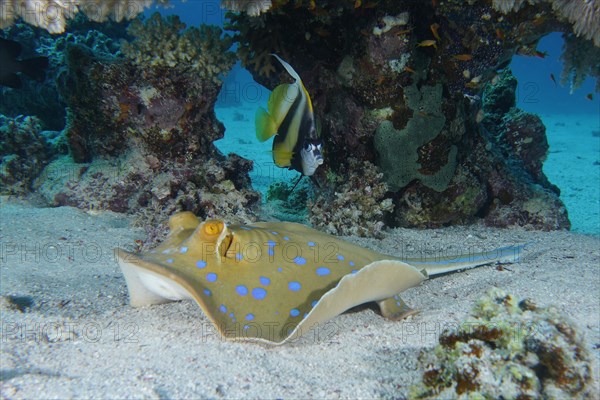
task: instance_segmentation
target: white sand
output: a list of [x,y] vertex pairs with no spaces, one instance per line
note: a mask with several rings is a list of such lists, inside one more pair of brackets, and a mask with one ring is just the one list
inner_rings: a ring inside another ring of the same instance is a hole
[[[6,202],[0,208],[1,284],[1,347],[0,392],[2,398],[157,398],[403,398],[419,377],[417,355],[422,348],[432,348],[443,325],[464,319],[475,301],[491,287],[500,287],[519,297],[531,297],[540,305],[554,304],[570,316],[586,340],[594,362],[594,384],[598,390],[600,331],[600,238],[565,232],[546,233],[471,227],[430,230],[394,230],[383,241],[353,239],[374,249],[394,254],[410,247],[455,253],[474,247],[489,248],[523,242],[534,242],[523,255],[522,261],[500,271],[491,265],[430,280],[406,292],[405,301],[422,312],[402,322],[388,322],[369,308],[339,316],[321,328],[317,335],[292,344],[271,348],[255,344],[226,342],[215,335],[209,322],[193,302],[182,302],[137,309],[128,306],[125,282],[111,253],[115,246],[132,248],[134,239],[143,237],[142,232],[131,229],[127,217],[106,212],[94,216],[72,208],[40,209]],[[33,304],[22,313],[4,300],[9,296],[31,296]]]

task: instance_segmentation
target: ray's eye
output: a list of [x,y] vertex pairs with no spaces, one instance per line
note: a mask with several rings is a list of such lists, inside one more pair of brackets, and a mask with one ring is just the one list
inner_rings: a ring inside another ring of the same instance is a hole
[[216,242],[224,230],[226,225],[221,221],[217,220],[208,220],[203,223],[195,232],[196,239],[205,242]]
[[214,221],[210,221],[205,223],[204,228],[204,232],[205,234],[210,236],[220,234],[223,228],[223,224],[220,222]]

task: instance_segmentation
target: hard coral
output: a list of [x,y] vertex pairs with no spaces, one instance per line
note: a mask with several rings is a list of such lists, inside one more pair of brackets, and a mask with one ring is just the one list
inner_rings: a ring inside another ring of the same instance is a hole
[[587,76],[596,78],[596,91],[600,91],[600,63],[597,62],[600,58],[600,47],[597,45],[593,45],[591,41],[580,38],[572,34],[563,35],[564,41],[563,51],[560,58],[563,62],[563,70],[561,74],[561,83],[564,85],[569,84],[572,92],[583,84]]
[[272,6],[271,0],[221,0],[221,7],[235,12],[244,12],[251,16],[257,16],[269,10]]
[[555,14],[558,19],[567,19],[572,25],[573,32],[578,36],[582,36],[593,41],[596,46],[600,46],[600,0],[493,0],[492,4],[495,9],[503,13],[515,12],[518,11],[526,5],[533,5],[544,2],[550,3]]
[[362,162],[349,157],[343,174],[349,178],[340,180],[334,175],[330,175],[329,188],[318,194],[314,201],[309,201],[309,219],[312,225],[329,233],[339,235],[354,235],[366,237],[377,237],[381,235],[384,224],[384,214],[393,211],[393,205],[391,199],[386,199],[387,186],[382,180],[382,175],[378,170],[376,166],[366,161]]
[[[12,25],[17,18],[21,18],[29,24],[43,28],[54,34],[64,32],[67,20],[74,17],[79,11],[83,11],[91,20],[102,22],[110,18],[116,21],[120,21],[124,19],[133,19],[147,7],[154,3],[154,0],[71,0],[67,1],[57,0],[39,0],[33,1],[11,0],[1,0],[0,5],[0,28],[4,29]],[[167,4],[169,0],[158,0],[159,3]]]
[[432,351],[423,351],[420,360],[426,369],[420,383],[412,388],[411,397],[424,398],[513,398],[562,398],[583,399],[590,395],[591,369],[590,357],[581,337],[565,316],[552,307],[545,308],[537,307],[532,300],[526,299],[521,301],[499,289],[493,289],[479,301],[472,311],[473,318],[462,323],[456,328],[443,332],[439,340],[439,345]]
[[0,194],[24,195],[30,191],[32,182],[41,172],[51,158],[51,144],[47,137],[42,133],[41,122],[38,118],[19,116],[15,118],[10,118],[0,115]]
[[221,38],[221,29],[216,26],[202,25],[198,28],[193,27],[186,29],[186,25],[175,15],[169,16],[165,19],[158,13],[154,13],[147,21],[143,22],[139,19],[133,20],[128,29],[128,33],[136,38],[131,42],[124,43],[121,49],[122,53],[136,65],[160,68],[175,68],[181,72],[197,74],[202,79],[219,83],[219,75],[229,71],[235,61],[233,53],[228,51],[232,43],[230,37]]

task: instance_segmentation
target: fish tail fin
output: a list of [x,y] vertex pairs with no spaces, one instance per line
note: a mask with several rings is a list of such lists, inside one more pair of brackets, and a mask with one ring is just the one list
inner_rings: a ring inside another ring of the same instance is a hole
[[429,258],[421,258],[404,259],[402,260],[418,268],[423,268],[429,276],[434,276],[493,263],[515,263],[520,261],[520,257],[522,252],[528,244],[509,246],[495,249],[490,251],[464,254],[456,256],[437,257]]
[[263,108],[259,107],[256,113],[255,119],[256,135],[257,139],[261,142],[263,142],[275,135],[277,131],[277,127],[275,122],[269,113]]
[[45,69],[49,66],[49,61],[47,57],[37,57],[25,60],[20,62],[20,68],[22,72],[31,78],[41,82],[45,79]]

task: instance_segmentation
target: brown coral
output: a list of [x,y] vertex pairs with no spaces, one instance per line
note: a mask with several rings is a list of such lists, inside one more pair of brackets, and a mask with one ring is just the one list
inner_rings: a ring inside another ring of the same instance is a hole
[[393,205],[391,199],[386,199],[387,185],[382,180],[383,175],[379,172],[376,166],[367,161],[361,162],[350,157],[342,171],[347,180],[342,180],[334,175],[330,175],[329,180],[330,187],[318,194],[315,200],[308,203],[309,218],[312,225],[329,233],[339,235],[351,235],[377,237],[381,235],[384,224],[383,220],[385,213],[393,211]]

